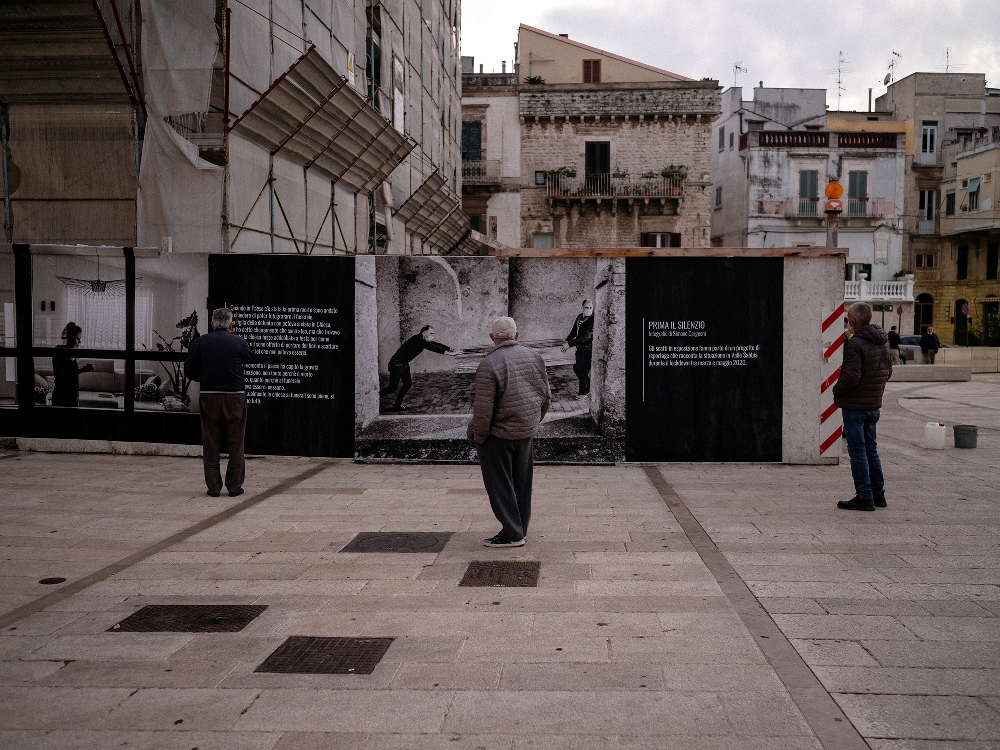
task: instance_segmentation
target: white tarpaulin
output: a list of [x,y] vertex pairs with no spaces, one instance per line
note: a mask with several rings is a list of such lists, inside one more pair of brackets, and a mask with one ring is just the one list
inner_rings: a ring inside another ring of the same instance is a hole
[[207,112],[209,107],[214,64],[220,49],[220,40],[215,21],[216,3],[212,0],[141,0],[142,18],[142,42],[141,47],[145,98],[151,111],[156,110],[165,115],[176,115],[194,112]]
[[262,97],[240,116],[234,125],[234,131],[251,141],[357,192],[370,192],[392,172],[415,146],[415,142],[393,128],[392,123],[366,103],[324,59],[315,48],[310,48],[293,66],[275,80]]
[[223,207],[223,169],[200,158],[196,146],[179,135],[151,110],[146,127],[139,181],[138,204],[138,245],[163,248],[165,238],[169,237],[173,250],[181,252],[222,252],[221,218]]

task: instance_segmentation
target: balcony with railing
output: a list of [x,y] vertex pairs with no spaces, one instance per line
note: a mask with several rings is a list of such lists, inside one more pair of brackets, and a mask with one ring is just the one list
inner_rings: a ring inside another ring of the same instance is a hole
[[463,185],[498,185],[501,183],[500,168],[501,164],[499,160],[480,160],[476,161],[462,161],[462,179]]
[[895,206],[894,202],[881,198],[854,198],[848,197],[846,204],[846,211],[841,215],[847,218],[883,218],[894,215]]
[[845,301],[913,301],[914,277],[908,274],[901,279],[890,281],[871,281],[866,278],[845,281]]
[[824,148],[859,149],[897,149],[899,132],[839,132],[817,131],[753,131],[740,135],[740,150],[751,148]]
[[654,177],[645,177],[633,178],[608,174],[591,174],[582,178],[563,175],[546,175],[546,197],[568,199],[641,198],[679,198],[683,192],[684,175],[676,174]]

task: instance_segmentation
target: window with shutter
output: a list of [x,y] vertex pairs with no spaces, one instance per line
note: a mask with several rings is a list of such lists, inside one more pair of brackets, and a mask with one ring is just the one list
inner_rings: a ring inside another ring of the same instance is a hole
[[583,60],[583,83],[601,83],[601,62],[598,58],[597,60]]

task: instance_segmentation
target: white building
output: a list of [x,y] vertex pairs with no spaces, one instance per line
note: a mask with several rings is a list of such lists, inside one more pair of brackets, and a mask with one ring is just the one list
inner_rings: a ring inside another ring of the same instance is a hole
[[140,3],[6,2],[0,12],[0,99],[4,101],[3,155],[16,179],[4,185],[6,242],[151,246],[175,252],[380,253],[476,252],[467,220],[458,208],[461,185],[459,142],[461,109],[459,55],[460,3],[456,0],[402,0],[390,3],[337,0],[271,0],[265,4],[229,0],[144,0]]
[[[744,102],[741,88],[731,88],[722,94],[722,116],[713,126],[712,165],[712,241],[715,246],[772,247],[821,246],[826,245],[825,186],[836,178],[844,188],[844,212],[840,215],[838,245],[848,249],[844,298],[903,307],[904,329],[912,320],[912,276],[903,278],[903,241],[905,137],[898,132],[870,132],[852,116],[849,130],[828,130],[825,89],[779,89],[758,87],[753,90],[754,100]],[[882,117],[872,113],[873,123]]]

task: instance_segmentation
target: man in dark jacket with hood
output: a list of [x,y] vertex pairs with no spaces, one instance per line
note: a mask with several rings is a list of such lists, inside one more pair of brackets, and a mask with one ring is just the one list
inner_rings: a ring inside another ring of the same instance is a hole
[[848,312],[849,325],[855,334],[844,344],[843,362],[838,380],[833,389],[835,404],[842,409],[845,437],[847,442],[856,494],[851,500],[837,502],[840,509],[872,511],[877,507],[886,507],[883,472],[877,451],[876,432],[885,385],[892,373],[892,361],[886,332],[879,326],[871,323],[872,309],[868,303],[852,304]]
[[932,326],[928,326],[921,336],[920,343],[921,350],[925,357],[926,361],[930,364],[934,364],[936,355],[940,348],[940,341]]

